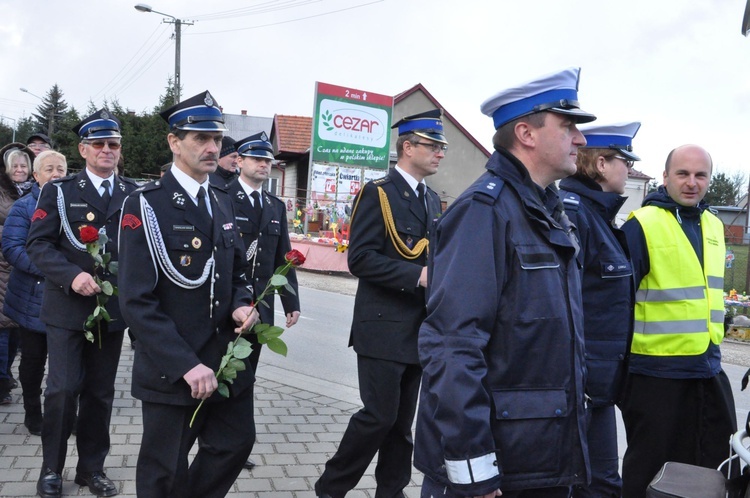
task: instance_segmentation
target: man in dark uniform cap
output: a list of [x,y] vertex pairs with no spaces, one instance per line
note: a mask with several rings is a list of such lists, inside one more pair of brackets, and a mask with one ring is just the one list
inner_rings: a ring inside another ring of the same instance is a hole
[[238,177],[237,165],[238,155],[234,139],[225,135],[222,139],[222,144],[219,156],[218,166],[214,172],[209,174],[209,181],[213,184],[220,187],[225,187]]
[[411,428],[415,411],[421,372],[417,352],[417,333],[425,314],[426,269],[429,237],[440,210],[440,198],[426,186],[423,179],[436,173],[447,148],[439,109],[403,118],[393,126],[398,129],[397,165],[384,177],[366,184],[355,200],[351,221],[348,263],[351,273],[359,278],[350,342],[358,356],[359,389],[364,408],[353,415],[336,454],[327,463],[324,472],[314,486],[318,496],[340,498],[356,486],[375,454],[379,452],[375,475],[377,482],[376,498],[401,497],[411,478],[412,435]]
[[[250,307],[252,295],[244,279],[245,253],[236,224],[231,200],[226,191],[209,184],[208,175],[216,169],[224,126],[221,111],[210,93],[206,91],[176,105],[160,114],[170,125],[168,140],[175,162],[161,179],[144,186],[125,200],[120,230],[121,268],[120,302],[131,329],[137,340],[133,369],[132,395],[142,401],[143,435],[136,471],[136,492],[139,497],[224,497],[231,487],[250,453],[255,440],[255,426],[247,420],[253,412],[252,385],[255,379],[252,370],[241,371],[229,388],[229,398],[217,394],[218,383],[215,374],[228,345],[240,331],[248,329],[256,320],[257,312]],[[187,455],[197,438],[199,445],[198,453],[189,465]],[[202,400],[206,400],[192,422],[196,408]]]
[[426,318],[419,331],[419,355],[424,371],[415,438],[415,466],[424,473],[422,497],[481,497],[568,498],[571,485],[587,482],[589,472],[586,441],[585,378],[579,251],[574,229],[564,212],[552,182],[575,173],[577,149],[587,143],[575,124],[595,120],[595,116],[580,109],[577,96],[579,68],[570,68],[497,93],[481,105],[482,112],[492,117],[497,131],[492,140],[496,149],[486,166],[487,171],[453,203],[442,217],[435,234],[430,269],[430,296]]
[[[68,439],[75,423],[78,458],[75,482],[89,487],[90,491],[99,496],[117,495],[118,487],[103,473],[104,461],[110,446],[109,425],[114,392],[114,384],[125,326],[116,298],[107,302],[106,307],[112,321],[101,321],[101,341],[87,342],[82,329],[84,322],[97,306],[96,294],[103,292],[92,276],[94,262],[81,238],[80,229],[90,225],[110,237],[105,249],[113,262],[118,260],[117,233],[121,207],[125,197],[137,187],[134,183],[116,175],[115,170],[121,151],[120,123],[114,115],[103,109],[82,120],[74,129],[80,138],[79,151],[87,165],[79,174],[45,184],[32,217],[27,246],[28,256],[47,278],[40,318],[46,323],[49,358],[49,370],[45,394],[44,419],[42,432],[43,452],[43,467],[36,489],[41,497],[61,497],[62,487],[61,473],[64,467]],[[107,273],[102,278],[116,286],[116,275]],[[79,396],[77,424],[75,421],[76,396]]]
[[[284,255],[291,250],[285,204],[278,198],[262,188],[265,181],[269,178],[273,159],[273,149],[265,133],[261,132],[238,141],[235,145],[239,158],[240,177],[227,187],[234,204],[236,222],[246,249],[246,259],[248,263],[246,277],[252,287],[254,301],[265,288],[275,269],[286,263]],[[283,292],[280,297],[286,316],[286,325],[287,329],[297,323],[300,313],[296,274],[292,267],[286,277],[296,293]],[[265,297],[266,306],[259,306],[260,320],[264,323],[274,325],[274,294]],[[250,360],[254,373],[257,368],[262,345],[258,343],[257,337],[253,333],[249,337],[253,350]],[[249,458],[244,467],[251,469],[255,466],[255,462]]]

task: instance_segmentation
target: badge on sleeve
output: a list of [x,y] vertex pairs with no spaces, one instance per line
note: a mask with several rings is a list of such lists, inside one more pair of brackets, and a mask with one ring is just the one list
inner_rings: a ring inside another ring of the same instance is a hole
[[47,216],[47,212],[42,209],[36,209],[31,219],[31,222],[45,218]]
[[121,226],[123,230],[126,228],[130,228],[134,230],[141,226],[142,222],[133,214],[125,214],[122,219]]

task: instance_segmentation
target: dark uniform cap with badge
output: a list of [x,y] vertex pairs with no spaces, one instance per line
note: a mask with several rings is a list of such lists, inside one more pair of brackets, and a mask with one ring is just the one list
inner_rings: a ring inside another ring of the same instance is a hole
[[223,115],[217,103],[208,90],[181,102],[170,108],[160,113],[160,115],[169,125],[172,132],[177,130],[192,131],[206,131],[210,132],[219,131],[226,131]]
[[222,139],[222,146],[219,157],[221,158],[233,153],[237,151],[235,145],[236,141],[231,137],[225,135]]
[[640,157],[633,153],[632,141],[641,126],[640,122],[627,122],[608,125],[593,125],[579,128],[588,142],[584,148],[604,148],[616,150],[623,156],[629,160],[636,161],[640,161]]
[[108,138],[121,138],[120,129],[120,121],[112,113],[105,109],[101,109],[84,119],[72,129],[78,135],[81,140],[90,140]]
[[524,116],[544,111],[567,115],[577,123],[587,123],[595,120],[596,116],[580,109],[577,92],[580,72],[580,68],[572,67],[561,71],[540,77],[528,82],[503,90],[484,101],[480,107],[482,113],[493,118],[495,129],[511,121]]
[[443,124],[441,119],[442,113],[442,109],[435,109],[410,116],[406,116],[393,125],[391,128],[398,128],[398,136],[402,135],[412,133],[424,138],[448,145],[448,143],[444,135]]
[[236,142],[235,146],[240,156],[249,157],[267,158],[273,160],[274,158],[272,145],[268,140],[268,138],[265,132],[261,132],[242,139]]

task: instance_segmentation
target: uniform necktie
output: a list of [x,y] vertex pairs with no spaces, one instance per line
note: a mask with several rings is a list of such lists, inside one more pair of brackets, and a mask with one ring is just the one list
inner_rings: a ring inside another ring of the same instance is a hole
[[110,186],[111,184],[109,180],[105,180],[101,183],[101,187],[105,190],[104,191],[101,196],[103,200],[105,205],[108,206],[111,199]]
[[204,213],[208,214],[209,217],[212,217],[207,207],[206,200],[206,190],[202,185],[197,193],[198,206],[200,210]]
[[254,220],[255,224],[259,226],[261,219],[262,209],[259,192],[254,190],[251,194],[253,201],[253,210]]
[[427,214],[426,202],[425,193],[425,186],[423,183],[419,183],[417,186],[418,197],[421,204],[424,210],[424,219],[426,222]]

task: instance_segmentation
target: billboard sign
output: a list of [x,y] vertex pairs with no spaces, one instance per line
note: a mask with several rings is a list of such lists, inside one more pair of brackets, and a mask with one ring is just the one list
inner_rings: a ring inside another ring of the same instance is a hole
[[387,169],[389,165],[390,130],[393,102],[393,97],[360,90],[316,82],[315,109],[313,123],[312,161],[320,163],[332,163],[382,169]]

